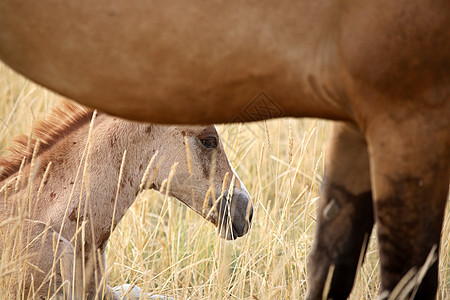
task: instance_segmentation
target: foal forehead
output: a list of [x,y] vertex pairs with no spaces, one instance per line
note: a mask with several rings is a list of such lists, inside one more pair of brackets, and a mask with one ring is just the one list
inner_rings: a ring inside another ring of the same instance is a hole
[[177,127],[177,130],[180,131],[182,135],[191,136],[197,136],[218,135],[215,125],[206,125],[208,126],[200,125],[194,125],[192,126],[183,126]]

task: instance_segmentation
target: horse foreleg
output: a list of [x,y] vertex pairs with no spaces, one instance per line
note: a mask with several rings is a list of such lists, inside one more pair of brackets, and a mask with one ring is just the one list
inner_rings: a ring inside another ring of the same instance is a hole
[[96,284],[95,284],[97,292],[97,299],[120,300],[121,298],[118,293],[117,293],[107,284],[106,261],[106,255],[104,250],[101,250],[102,253],[98,255],[95,268],[96,276],[93,276],[92,280],[97,280]]
[[87,300],[97,300],[101,299],[110,300],[117,300],[121,299],[117,293],[107,284],[106,258],[103,246],[101,249],[89,247],[84,256],[84,258],[81,251],[77,251],[76,270],[76,278],[75,280],[76,290],[75,294],[78,295],[77,299],[82,297]]
[[51,227],[42,222],[30,220],[25,220],[21,226],[22,233],[17,236],[22,238],[19,257],[25,261],[23,270],[26,278],[24,294],[31,298],[44,298],[48,296],[60,299],[74,299],[71,293],[71,289],[73,282],[73,265],[74,249],[71,243],[63,237]]
[[[118,293],[111,287],[107,284],[106,279],[104,284],[105,286],[105,288],[104,295],[106,299],[117,300],[118,300],[122,299]],[[104,251],[101,256],[102,256],[103,267],[106,268],[106,255]],[[105,273],[105,270],[101,270],[100,266],[96,267],[98,268],[97,270],[103,274]]]
[[351,291],[360,256],[364,254],[373,225],[373,215],[370,182],[369,165],[366,142],[360,132],[352,125],[344,123],[335,123],[327,151],[324,181],[319,202],[316,235],[314,244],[308,262],[308,290],[307,299],[322,299],[323,290],[331,265],[335,266],[327,299],[346,299]]
[[433,299],[436,295],[438,272],[438,260],[440,236],[448,191],[450,164],[449,115],[445,113],[445,109],[427,114],[426,108],[416,108],[413,115],[403,119],[395,119],[391,115],[379,116],[376,123],[369,124],[367,131],[373,182],[374,200],[380,250],[381,274],[381,288],[383,293],[396,299],[401,298]]

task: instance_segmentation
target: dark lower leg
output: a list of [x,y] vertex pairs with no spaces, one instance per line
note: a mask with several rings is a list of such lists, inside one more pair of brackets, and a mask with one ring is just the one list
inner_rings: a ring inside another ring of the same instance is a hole
[[318,210],[318,221],[315,240],[308,264],[308,281],[309,285],[307,299],[321,299],[325,283],[330,267],[334,264],[334,269],[330,288],[327,299],[346,299],[350,293],[360,258],[364,253],[373,225],[373,213],[367,150],[365,141],[359,132],[350,125],[339,123],[334,127],[327,155],[325,177]]
[[[376,204],[378,228],[378,236],[380,248],[381,274],[381,286],[383,291],[400,293],[403,298],[428,299],[434,299],[436,294],[438,278],[438,256],[441,230],[446,194],[440,206],[435,206],[427,201],[429,196],[433,197],[433,191],[429,190],[423,194],[415,188],[419,184],[410,184],[408,189],[387,198],[381,197],[377,199]],[[403,183],[395,183],[396,187],[403,186]],[[425,263],[429,257],[431,263]],[[422,271],[426,276],[421,276]]]
[[364,257],[367,247],[373,225],[373,213],[371,192],[356,196],[348,195],[348,199],[354,196],[353,201],[356,213],[349,216],[351,225],[346,235],[341,242],[333,258],[334,268],[330,289],[328,293],[328,299],[346,299],[350,293],[353,286],[355,276],[359,262],[363,262]]
[[[434,299],[436,295],[438,270],[437,255],[439,251],[440,235],[448,192],[450,147],[448,141],[448,127],[442,126],[437,115],[426,118],[422,111],[421,118],[411,118],[400,123],[389,124],[398,120],[384,119],[382,124],[373,124],[369,131],[369,139],[376,217],[380,250],[381,274],[381,290],[387,295],[398,298]],[[435,259],[431,264],[425,262],[434,248]]]

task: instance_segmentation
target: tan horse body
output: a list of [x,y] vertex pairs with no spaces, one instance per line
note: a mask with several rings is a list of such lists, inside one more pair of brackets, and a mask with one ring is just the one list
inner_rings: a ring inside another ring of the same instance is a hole
[[[345,298],[350,292],[364,240],[370,234],[374,221],[377,221],[381,261],[381,291],[390,294],[405,274],[422,267],[434,246],[439,250],[440,234],[448,192],[450,160],[450,38],[450,2],[446,0],[316,1],[186,1],[98,0],[85,4],[79,1],[39,1],[3,0],[0,4],[0,58],[15,69],[39,83],[73,99],[116,115],[154,122],[193,123],[247,121],[284,116],[329,118],[347,122],[336,124],[328,153],[325,184],[319,210],[317,238],[310,258],[308,299],[320,299],[330,266],[335,265],[328,298]],[[421,287],[414,293],[418,299],[433,298],[436,292],[438,262],[430,265],[424,278],[414,277],[411,282]],[[262,94],[262,111],[257,96]]]
[[[75,299],[79,299],[83,284],[86,293],[91,297],[101,290],[102,271],[105,267],[104,250],[112,231],[134,201],[139,191],[146,185],[175,197],[217,226],[221,236],[229,239],[241,236],[248,231],[252,213],[249,195],[230,165],[214,126],[167,126],[138,123],[100,114],[94,119],[90,139],[89,132],[93,111],[70,104],[66,104],[33,130],[34,138],[41,141],[37,151],[34,139],[30,150],[27,146],[28,139],[24,138],[12,148],[13,154],[0,159],[0,164],[3,168],[0,213],[0,220],[23,216],[36,221],[33,227],[30,221],[25,222],[25,233],[32,228],[31,237],[38,236],[48,224],[50,233],[42,236],[44,250],[36,258],[32,258],[32,263],[45,272],[32,272],[35,280],[31,294],[47,296],[48,290],[48,276],[55,258],[51,234],[56,233],[61,244],[55,255],[63,257],[65,278],[72,284],[81,284],[79,291],[74,287]],[[56,268],[58,285],[62,280],[59,263]],[[41,243],[33,243],[31,251],[35,254]],[[75,254],[78,265],[74,273],[72,268]],[[187,141],[190,151],[189,162],[186,153]],[[114,296],[113,292],[107,287],[106,295]],[[31,283],[25,283],[25,290],[29,292]],[[149,169],[147,167],[155,153],[157,153]],[[228,198],[229,185],[233,191]],[[147,169],[148,177],[142,182]],[[25,162],[21,168],[21,160],[25,157]],[[34,150],[35,158],[30,160]]]

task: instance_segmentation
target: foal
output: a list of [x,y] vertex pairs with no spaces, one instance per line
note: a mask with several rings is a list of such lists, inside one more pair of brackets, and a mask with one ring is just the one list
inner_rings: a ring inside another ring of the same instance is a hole
[[221,237],[231,239],[244,235],[249,229],[253,208],[247,191],[230,164],[214,126],[166,126],[125,121],[67,102],[52,112],[49,118],[39,123],[33,130],[31,137],[20,137],[11,149],[11,154],[0,159],[2,170],[0,175],[1,189],[0,220],[12,220],[1,226],[0,247],[3,259],[14,254],[5,243],[9,235],[20,242],[15,245],[27,254],[28,275],[14,279],[19,291],[30,296],[46,297],[55,293],[67,298],[86,298],[104,297],[118,299],[118,295],[107,285],[103,273],[105,262],[105,248],[111,233],[134,201],[138,193],[145,187],[153,188],[176,198],[215,225]]

